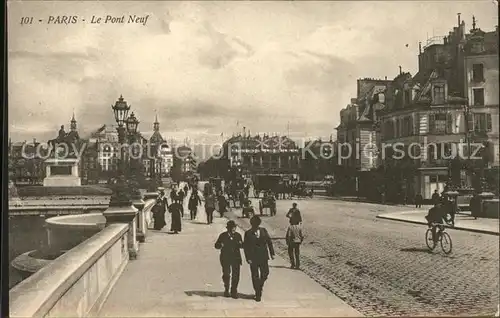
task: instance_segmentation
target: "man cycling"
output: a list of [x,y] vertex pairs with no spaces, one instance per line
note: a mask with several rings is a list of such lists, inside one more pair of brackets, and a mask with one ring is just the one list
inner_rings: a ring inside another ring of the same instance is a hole
[[[443,221],[447,221],[447,215],[446,210],[441,202],[435,202],[433,207],[429,210],[427,216],[425,217],[428,222],[428,226],[432,229],[432,233],[433,241],[437,243],[437,237],[436,228],[439,227],[440,232],[444,231]],[[433,224],[439,224],[439,226],[434,226],[431,224],[435,223]]]

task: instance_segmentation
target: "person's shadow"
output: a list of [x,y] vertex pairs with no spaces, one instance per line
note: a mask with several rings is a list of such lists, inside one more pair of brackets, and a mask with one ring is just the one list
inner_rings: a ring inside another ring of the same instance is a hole
[[[185,291],[186,296],[192,296],[209,297],[211,298],[224,297],[224,292],[212,291]],[[242,299],[253,299],[255,295],[248,294],[238,293],[239,298]]]

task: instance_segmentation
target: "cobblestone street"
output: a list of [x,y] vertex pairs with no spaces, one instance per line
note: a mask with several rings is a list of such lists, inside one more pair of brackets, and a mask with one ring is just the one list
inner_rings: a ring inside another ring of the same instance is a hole
[[[427,249],[424,238],[427,226],[380,219],[375,218],[377,214],[401,211],[409,208],[330,200],[317,198],[310,200],[297,200],[303,216],[305,239],[302,249],[302,268],[304,272],[366,316],[389,315],[492,315],[496,312],[499,298],[499,245],[498,236],[452,230],[448,230],[453,240],[453,252],[447,256],[438,249],[431,253]],[[284,216],[291,206],[292,200],[279,200],[277,207],[277,215],[273,217],[265,216],[262,224],[270,229],[281,256],[287,257],[284,237],[288,221]],[[228,216],[237,219],[240,226],[248,227],[248,219],[241,218],[241,210],[234,209]],[[258,201],[254,198],[254,206],[258,208]]]

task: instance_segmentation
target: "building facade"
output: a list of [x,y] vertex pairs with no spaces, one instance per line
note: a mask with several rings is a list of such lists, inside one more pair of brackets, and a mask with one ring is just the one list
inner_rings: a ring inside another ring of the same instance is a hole
[[292,140],[286,136],[272,136],[265,134],[262,136],[258,135],[254,136],[240,134],[230,138],[223,143],[223,154],[221,160],[227,164],[226,169],[235,166],[241,166],[243,175],[248,176],[259,174],[299,174],[300,170],[301,152],[297,144]]
[[[425,199],[429,199],[435,190],[442,192],[450,175],[450,161],[457,153],[461,161],[460,180],[462,187],[471,187],[477,177],[474,171],[478,161],[471,160],[469,156],[486,141],[498,144],[498,124],[498,105],[498,31],[491,32],[491,38],[496,38],[496,52],[493,58],[494,45],[487,46],[491,51],[482,50],[480,54],[471,54],[472,47],[480,50],[481,45],[485,46],[486,33],[476,31],[475,26],[469,35],[465,31],[465,22],[459,20],[458,24],[447,36],[430,41],[419,54],[419,72],[414,76],[401,72],[394,80],[386,92],[386,102],[379,106],[379,121],[380,133],[379,156],[383,163],[383,167],[388,186],[386,190],[388,196],[411,199],[419,192]],[[494,154],[490,163],[495,166]],[[484,44],[479,45],[475,44],[476,40]]]
[[351,99],[351,103],[340,112],[341,121],[337,129],[337,160],[334,161],[335,167],[335,175],[342,185],[340,192],[356,194],[363,196],[372,196],[369,192],[373,190],[366,187],[360,187],[360,184],[369,184],[373,178],[372,173],[380,164],[378,157],[378,150],[377,146],[380,142],[378,119],[379,112],[383,109],[386,102],[386,92],[390,88],[392,81],[385,79],[380,79],[365,78],[357,80],[357,97]]

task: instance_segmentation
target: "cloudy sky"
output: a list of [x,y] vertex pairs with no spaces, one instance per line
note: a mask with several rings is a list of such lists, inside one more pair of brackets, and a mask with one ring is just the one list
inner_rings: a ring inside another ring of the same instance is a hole
[[[398,72],[398,65],[414,74],[417,66],[418,42],[434,35],[446,35],[457,23],[456,13],[460,12],[469,30],[473,14],[483,30],[493,30],[497,20],[496,1],[461,1],[311,2],[141,2],[13,1],[8,2],[9,88],[9,133],[13,140],[25,140],[54,138],[61,123],[68,126],[73,110],[84,133],[113,122],[111,106],[122,93],[139,118],[141,131],[150,131],[156,111],[165,137],[181,139],[188,135],[194,140],[219,139],[222,132],[227,136],[245,126],[253,132],[287,132],[287,122],[295,136],[330,136],[339,120],[339,112],[356,93],[356,79],[364,77],[392,79]],[[140,24],[89,24],[92,17],[132,15],[149,16],[145,26]],[[78,15],[79,23],[68,25],[46,24],[49,16]],[[21,17],[33,17],[34,25],[20,25]]]

